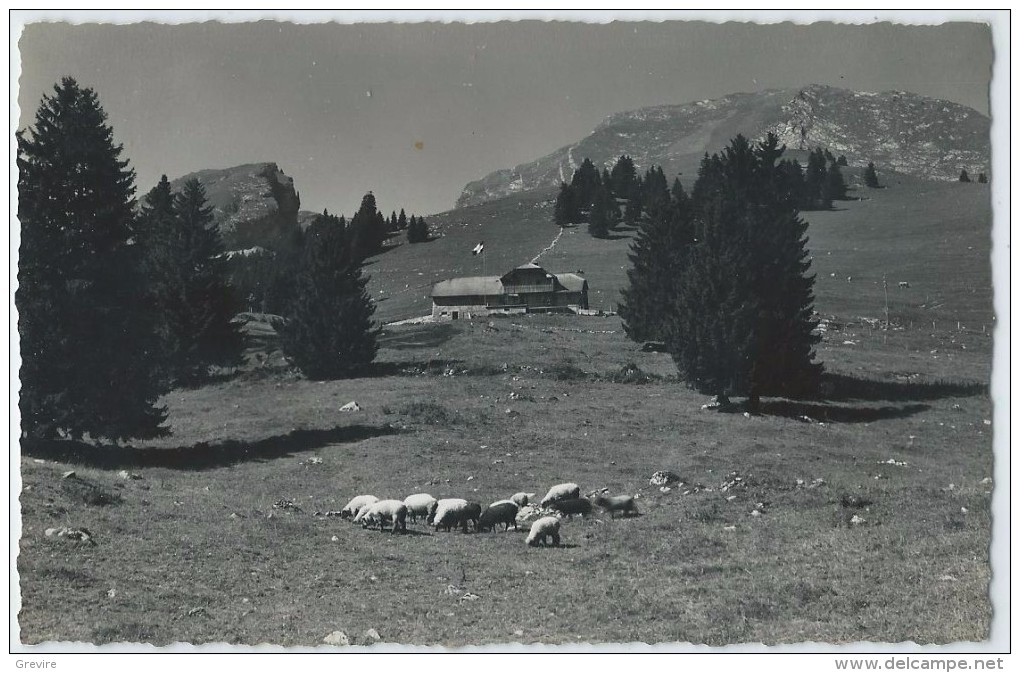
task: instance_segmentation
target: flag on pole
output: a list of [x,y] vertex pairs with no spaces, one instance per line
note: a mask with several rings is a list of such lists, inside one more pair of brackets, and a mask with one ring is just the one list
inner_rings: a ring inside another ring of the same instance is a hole
[[472,250],[472,254],[477,256],[479,254],[484,250],[484,246],[483,243],[478,243]]

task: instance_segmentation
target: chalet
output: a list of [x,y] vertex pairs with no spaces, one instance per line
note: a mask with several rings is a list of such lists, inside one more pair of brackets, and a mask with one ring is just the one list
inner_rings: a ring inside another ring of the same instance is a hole
[[526,264],[513,269],[502,276],[457,278],[436,283],[432,291],[434,319],[465,319],[496,314],[515,314],[533,312],[575,312],[588,309],[588,283],[582,276],[574,273],[553,274],[534,264]]

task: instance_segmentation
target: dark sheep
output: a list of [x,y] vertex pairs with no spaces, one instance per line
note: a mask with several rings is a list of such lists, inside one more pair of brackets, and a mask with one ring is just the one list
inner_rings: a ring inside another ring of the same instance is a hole
[[586,498],[581,497],[561,500],[550,503],[549,508],[557,511],[569,517],[574,514],[580,514],[586,518],[592,511],[592,503]]
[[511,523],[517,530],[517,524],[516,519],[519,509],[517,505],[511,501],[500,501],[493,503],[483,511],[477,525],[477,531],[482,532],[488,530],[494,530],[496,525],[501,523],[504,524],[504,530],[508,530]]

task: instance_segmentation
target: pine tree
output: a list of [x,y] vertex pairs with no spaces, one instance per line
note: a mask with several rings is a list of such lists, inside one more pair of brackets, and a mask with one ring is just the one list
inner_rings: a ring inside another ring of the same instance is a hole
[[350,249],[344,226],[339,218],[324,215],[311,225],[307,232],[296,301],[285,322],[279,328],[282,349],[288,358],[310,379],[319,380],[350,377],[363,370],[377,354],[380,329],[372,320],[375,307],[366,290],[368,278],[362,275],[362,259]]
[[810,267],[805,236],[807,224],[801,220],[791,199],[775,187],[782,180],[776,161],[783,151],[775,135],[769,134],[766,140],[754,146],[739,134],[721,154],[705,158],[693,194],[693,243],[677,276],[673,301],[662,308],[666,315],[666,344],[685,382],[701,392],[719,395],[748,395],[750,405],[755,408],[761,395],[801,395],[816,388],[822,366],[813,362],[813,346],[818,340],[812,315],[814,277],[806,275]]
[[351,220],[347,227],[348,243],[352,254],[363,259],[380,251],[385,237],[384,227],[381,222],[375,198],[372,192],[368,192],[363,197],[360,207]]
[[197,179],[189,180],[179,195],[173,196],[165,175],[146,197],[139,220],[138,241],[143,251],[152,308],[156,311],[162,368],[171,383],[193,383],[207,374],[209,367],[235,365],[240,362],[243,339],[238,327],[231,322],[239,307],[227,282],[227,260],[223,257],[224,249],[217,229],[211,227],[213,220],[212,208],[207,204],[205,191]]
[[678,179],[674,182],[673,193],[669,206],[643,221],[632,244],[629,256],[631,267],[628,271],[628,286],[622,290],[622,300],[618,310],[628,337],[635,341],[663,341],[666,333],[664,319],[667,315],[662,308],[670,305],[676,292],[675,281],[685,265],[686,256],[693,241],[693,225],[689,200]]
[[134,175],[117,144],[95,91],[64,77],[51,95],[44,95],[35,118],[35,126],[17,134],[19,179],[18,217],[21,225],[17,302],[22,361],[20,405],[23,435],[35,438],[106,438],[115,440],[164,434],[165,410],[155,404],[166,388],[153,362],[158,350],[153,311],[148,303],[139,247],[131,243],[134,235]]
[[971,180],[966,170],[964,169],[963,169],[960,174],[959,178],[959,182],[971,182]]
[[417,217],[412,214],[407,231],[407,239],[409,243],[420,243],[429,241],[429,233],[427,224],[423,217]]
[[589,211],[595,195],[596,187],[600,181],[600,175],[592,162],[586,157],[579,168],[575,170],[572,178],[571,185],[575,191],[578,209],[583,212]]
[[388,232],[393,233],[398,230],[397,223],[397,216],[395,211],[391,211],[391,215],[387,221],[387,226]]
[[864,173],[864,184],[870,188],[879,188],[880,186],[876,170],[873,162],[870,161]]
[[836,200],[845,200],[847,196],[847,188],[838,165],[836,162],[831,162],[826,176],[825,195],[825,199],[830,202]]
[[988,182],[987,176],[985,173],[981,172],[978,176],[978,183],[980,183],[984,184]]
[[637,178],[635,166],[632,158],[626,155],[622,155],[613,167],[610,175],[611,181],[611,189],[614,195],[619,198],[630,199],[634,199],[636,195]]
[[397,228],[402,231],[407,229],[408,225],[408,221],[404,209],[402,208],[397,219]]
[[565,183],[561,183],[560,190],[558,194],[554,209],[554,219],[555,223],[561,226],[573,223],[580,221],[581,216],[575,188]]
[[589,216],[588,232],[596,238],[606,238],[611,227],[615,225],[613,218],[613,209],[616,205],[615,200],[608,187],[600,181],[596,189]]
[[826,186],[828,177],[825,155],[821,148],[816,148],[809,156],[807,168],[805,172],[805,188],[806,194],[805,201],[809,204],[808,209],[831,209],[832,205],[831,200],[826,198],[827,194]]
[[846,155],[839,155],[839,156],[836,162],[839,166],[846,167],[848,166],[848,162],[845,156]]

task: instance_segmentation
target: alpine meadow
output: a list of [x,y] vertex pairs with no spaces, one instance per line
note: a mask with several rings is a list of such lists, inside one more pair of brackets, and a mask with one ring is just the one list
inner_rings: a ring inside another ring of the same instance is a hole
[[[510,70],[522,30],[591,36],[591,64],[562,47],[547,76],[602,67],[620,25],[364,25],[393,41],[356,41],[358,26],[269,24],[27,27],[22,40],[26,88],[46,75],[17,132],[18,317],[20,442],[19,637],[23,646],[51,643],[321,647],[623,644],[707,645],[829,643],[975,644],[990,638],[992,569],[993,415],[992,151],[989,116],[957,100],[908,91],[912,75],[890,71],[897,90],[861,91],[805,63],[798,80],[686,102],[671,90],[607,102],[569,144],[496,155],[465,181],[459,171],[478,143],[521,144],[571,114],[572,97],[612,94],[564,85],[558,104],[529,103],[543,83]],[[218,118],[192,124],[199,102],[180,100],[182,131],[141,125],[152,89],[138,63],[124,63],[123,87],[87,64],[50,76],[40,43],[58,29],[72,43],[100,34],[151,35],[154,46],[197,29],[273,59],[239,62],[229,55],[170,57],[174,77],[196,76],[197,99],[227,100],[239,80],[266,86],[262,107],[249,105],[231,123],[252,125],[246,146],[210,164],[203,148],[234,132]],[[434,92],[419,83],[415,59],[450,76],[456,96],[479,96],[474,120],[486,120],[488,94],[534,126],[514,136],[482,121],[465,127],[461,144],[432,136],[463,119],[438,74]],[[269,77],[291,57],[338,87],[298,97],[300,78]],[[487,34],[466,68],[432,53]],[[460,179],[438,210],[409,185]],[[281,138],[257,130],[276,105],[290,109]],[[425,140],[394,151],[403,118]],[[302,159],[331,153],[359,176]],[[372,74],[372,85],[343,84],[357,64]],[[669,78],[682,80],[695,63],[670,64]],[[342,131],[345,117],[366,111],[355,133]],[[612,69],[601,88],[625,86]],[[322,114],[336,132],[312,132]]]

